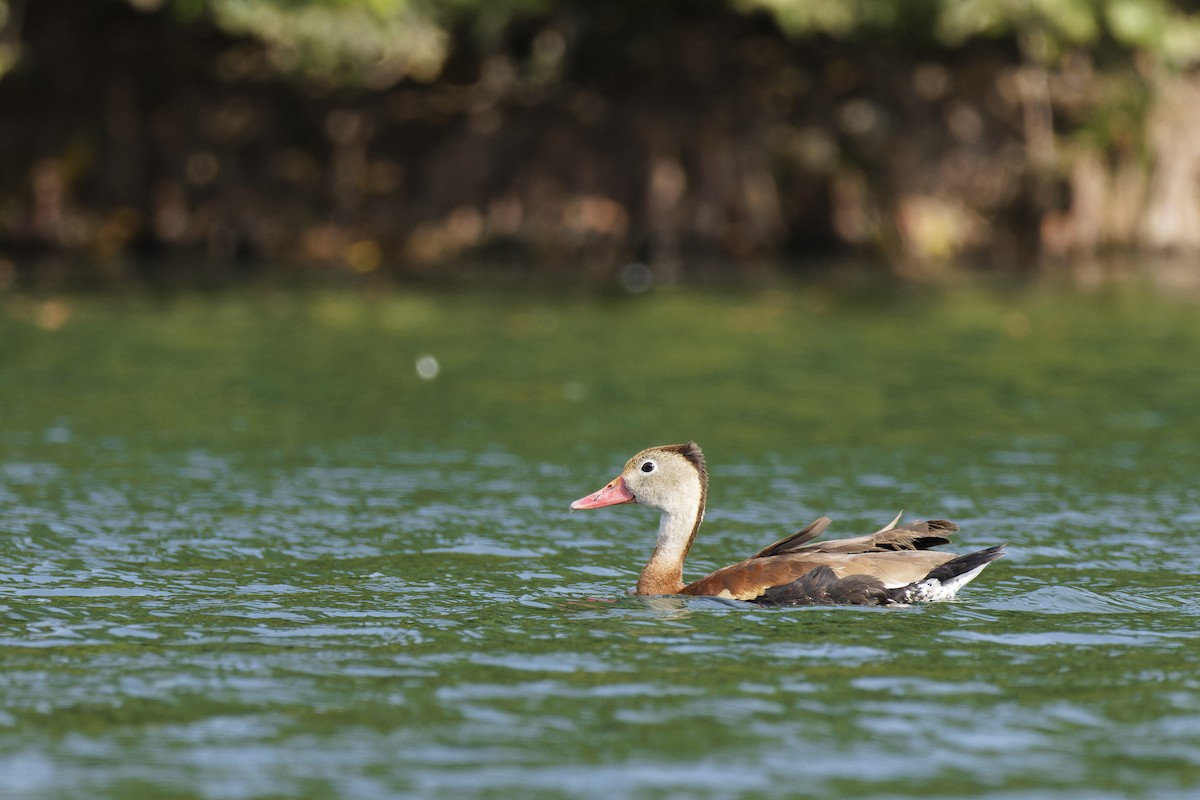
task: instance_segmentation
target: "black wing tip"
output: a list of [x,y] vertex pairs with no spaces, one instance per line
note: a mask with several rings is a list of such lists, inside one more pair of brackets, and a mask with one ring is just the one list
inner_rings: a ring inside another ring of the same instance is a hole
[[960,556],[950,560],[930,571],[926,579],[931,578],[946,581],[992,562],[1004,556],[1006,545],[1002,544]]
[[959,530],[959,526],[955,523],[948,520],[937,519],[910,522],[897,526],[893,531],[910,533],[914,536],[902,545],[881,543],[880,547],[887,549],[914,549],[919,550],[932,549],[942,545],[950,544],[952,535]]
[[976,556],[980,558],[982,563],[989,563],[1006,555],[1006,544],[1000,544],[967,555],[970,556]]

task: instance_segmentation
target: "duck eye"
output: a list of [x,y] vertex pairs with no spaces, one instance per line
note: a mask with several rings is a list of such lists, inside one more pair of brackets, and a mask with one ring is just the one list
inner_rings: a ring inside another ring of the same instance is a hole
[[645,461],[641,466],[641,471],[645,473],[650,473],[654,471],[657,465],[652,461]]

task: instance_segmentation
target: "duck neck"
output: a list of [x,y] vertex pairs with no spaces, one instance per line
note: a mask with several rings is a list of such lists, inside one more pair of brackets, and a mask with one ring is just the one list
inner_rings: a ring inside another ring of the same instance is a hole
[[694,492],[689,492],[674,509],[664,508],[660,519],[655,550],[640,576],[635,591],[636,595],[652,595],[679,594],[685,585],[682,579],[683,565],[702,520],[705,506],[705,487],[699,481]]

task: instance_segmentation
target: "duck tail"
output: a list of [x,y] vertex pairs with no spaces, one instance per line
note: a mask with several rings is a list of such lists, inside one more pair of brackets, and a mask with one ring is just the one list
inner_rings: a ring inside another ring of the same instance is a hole
[[1005,545],[999,545],[957,557],[940,565],[929,572],[924,578],[902,587],[892,590],[894,602],[903,603],[943,601],[953,599],[960,589],[980,574],[987,565],[1005,554]]

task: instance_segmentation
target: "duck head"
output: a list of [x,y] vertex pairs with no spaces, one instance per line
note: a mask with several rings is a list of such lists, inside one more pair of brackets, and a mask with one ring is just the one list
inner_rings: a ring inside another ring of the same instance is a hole
[[596,508],[627,503],[636,503],[654,508],[668,514],[684,516],[702,514],[707,485],[707,473],[703,454],[695,441],[682,444],[652,447],[641,451],[628,461],[620,474],[601,489],[574,502],[570,506],[572,510]]

